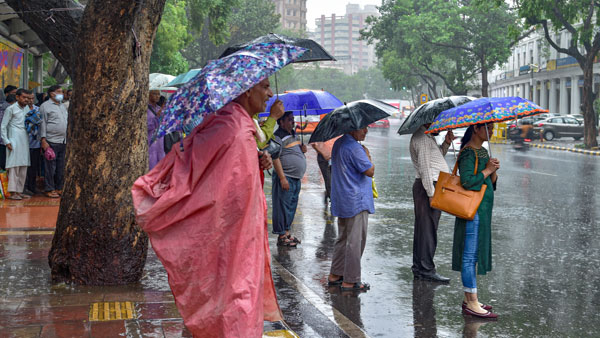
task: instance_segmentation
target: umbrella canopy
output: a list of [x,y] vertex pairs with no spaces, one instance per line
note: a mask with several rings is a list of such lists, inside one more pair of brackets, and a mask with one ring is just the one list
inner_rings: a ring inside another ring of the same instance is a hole
[[166,84],[166,86],[173,87],[178,87],[188,82],[196,76],[201,70],[202,69],[192,69],[185,73],[180,74],[176,77],[172,79],[173,80]]
[[444,111],[433,121],[426,133],[433,133],[445,130],[469,126],[476,124],[501,122],[509,120],[548,112],[548,110],[543,108],[528,100],[518,97],[494,97],[492,98],[484,97]]
[[261,117],[269,115],[269,111],[273,103],[278,99],[282,101],[286,111],[293,111],[296,116],[304,113],[304,107],[306,104],[306,115],[319,115],[328,113],[344,104],[335,96],[325,91],[319,90],[302,89],[302,90],[287,91],[279,96],[278,98],[274,96],[267,102],[266,112],[260,114]]
[[152,73],[150,74],[149,75],[149,86],[150,90],[151,90],[164,87],[169,83],[177,77],[171,75],[159,73]]
[[370,124],[376,121],[390,116],[393,112],[397,111],[397,108],[386,103],[376,100],[367,99],[363,100],[355,101],[336,109],[321,120],[312,134],[309,143],[326,141],[340,135],[367,127]]
[[290,37],[279,34],[271,33],[267,35],[259,37],[251,41],[229,47],[221,54],[220,58],[224,57],[249,46],[261,43],[273,43],[290,45],[300,47],[307,49],[307,52],[305,53],[299,58],[293,61],[294,63],[303,62],[326,61],[336,61],[336,59],[326,51],[323,47],[313,40],[309,39]]
[[300,56],[304,53],[305,49],[300,47],[266,43],[252,46],[224,58],[210,61],[193,79],[184,85],[171,97],[161,118],[159,126],[153,140],[174,131],[181,131],[184,125],[188,125],[193,121],[202,116],[213,113],[240,95]]
[[466,96],[450,96],[426,102],[426,103],[420,106],[409,115],[398,130],[398,134],[402,135],[405,134],[413,134],[420,127],[425,124],[432,123],[441,112],[451,108],[456,107],[476,99],[477,98]]

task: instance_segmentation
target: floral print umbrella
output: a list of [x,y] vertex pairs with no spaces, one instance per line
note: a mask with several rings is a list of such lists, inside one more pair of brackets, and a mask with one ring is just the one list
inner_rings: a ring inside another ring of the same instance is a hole
[[258,83],[301,56],[307,49],[283,44],[269,43],[260,43],[248,47],[226,57],[210,61],[195,77],[180,88],[170,99],[164,112],[161,117],[160,124],[152,138],[153,141],[173,131],[182,131],[184,126],[203,116],[215,112]]
[[528,100],[518,97],[494,97],[492,98],[484,97],[444,111],[439,114],[425,133],[436,133],[445,130],[465,127],[476,124],[501,122],[513,119],[544,113],[548,113],[548,110],[543,108]]

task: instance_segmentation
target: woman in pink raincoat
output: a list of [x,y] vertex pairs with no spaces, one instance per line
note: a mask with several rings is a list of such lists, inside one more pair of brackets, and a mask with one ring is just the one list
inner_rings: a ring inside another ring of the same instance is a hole
[[273,95],[267,78],[213,114],[208,116],[184,141],[184,150],[171,151],[151,172],[137,179],[132,189],[133,198],[139,224],[149,234],[153,248],[169,274],[169,281],[178,309],[188,328],[195,337],[262,337],[263,320],[282,320],[271,275],[266,213],[266,202],[262,187],[259,168],[269,168],[271,164],[268,154],[259,157],[255,140],[256,129],[251,116],[265,110],[267,100]]

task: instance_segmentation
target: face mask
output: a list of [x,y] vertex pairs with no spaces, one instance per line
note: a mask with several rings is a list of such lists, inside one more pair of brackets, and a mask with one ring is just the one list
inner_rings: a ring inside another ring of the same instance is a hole
[[62,102],[64,98],[64,95],[62,94],[56,94],[55,96],[55,100],[59,102]]

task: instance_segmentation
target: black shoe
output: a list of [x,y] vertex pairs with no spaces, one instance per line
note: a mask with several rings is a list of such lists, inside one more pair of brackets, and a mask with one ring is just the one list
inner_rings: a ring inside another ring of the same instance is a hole
[[444,277],[440,275],[437,273],[432,273],[426,274],[420,273],[417,278],[417,275],[415,275],[415,278],[428,281],[444,283],[449,283],[450,279],[451,278]]

